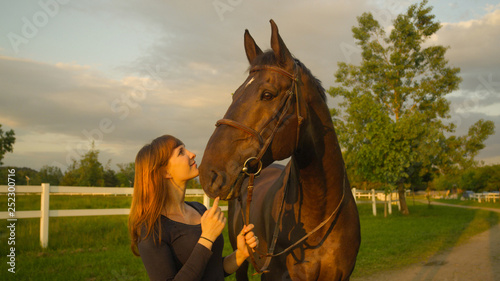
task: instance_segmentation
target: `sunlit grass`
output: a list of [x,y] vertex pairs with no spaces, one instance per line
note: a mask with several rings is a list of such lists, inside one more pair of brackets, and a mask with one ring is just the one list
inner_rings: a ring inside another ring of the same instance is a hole
[[500,214],[479,210],[474,210],[437,206],[430,206],[418,203],[409,205],[410,216],[404,216],[393,210],[393,214],[385,218],[381,215],[373,217],[370,205],[359,205],[362,236],[362,242],[354,275],[358,277],[389,269],[400,267],[426,259],[436,254],[440,251],[463,242],[472,236],[488,229],[499,222]]

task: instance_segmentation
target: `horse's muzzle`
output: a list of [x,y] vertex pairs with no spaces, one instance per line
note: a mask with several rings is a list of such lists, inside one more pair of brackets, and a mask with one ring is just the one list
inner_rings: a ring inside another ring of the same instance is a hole
[[219,172],[214,170],[208,171],[201,171],[200,176],[200,182],[205,192],[209,197],[214,198],[219,197],[223,200],[231,200],[236,198],[240,195],[240,191],[243,181],[245,177],[245,174],[241,173],[237,176],[233,183],[228,183],[226,173],[222,171]]

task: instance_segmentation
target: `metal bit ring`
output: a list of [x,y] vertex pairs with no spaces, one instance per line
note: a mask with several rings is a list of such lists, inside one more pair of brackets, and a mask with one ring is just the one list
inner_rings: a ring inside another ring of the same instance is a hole
[[258,170],[254,173],[250,173],[249,171],[249,167],[248,169],[247,164],[249,164],[249,162],[254,160],[258,160],[257,157],[249,157],[245,162],[243,166],[242,171],[243,172],[247,175],[249,176],[253,174],[255,176],[257,176],[261,171],[262,167],[262,163],[259,159]]

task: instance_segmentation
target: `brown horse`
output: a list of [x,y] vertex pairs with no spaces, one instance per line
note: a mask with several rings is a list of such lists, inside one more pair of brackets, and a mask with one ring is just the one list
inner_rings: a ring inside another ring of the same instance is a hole
[[[246,29],[244,37],[245,50],[250,66],[249,76],[233,95],[233,100],[223,119],[219,120],[216,128],[207,145],[200,167],[200,182],[208,196],[229,200],[229,235],[234,248],[235,236],[242,228],[244,217],[244,210],[248,210],[249,221],[255,225],[254,231],[260,242],[253,260],[258,271],[264,266],[267,270],[262,275],[261,280],[348,280],[354,268],[360,242],[360,228],[357,208],[350,189],[341,152],[326,101],[326,95],[321,84],[299,60],[293,58],[280,36],[276,24],[271,20],[272,33],[271,40],[272,50],[262,52]],[[247,263],[237,271],[237,280],[247,280]],[[291,157],[286,169],[271,163],[277,160],[281,160]],[[244,200],[251,191],[255,188],[250,205]],[[249,179],[255,184],[247,190],[245,182]],[[259,165],[266,167],[254,181],[254,177],[259,173]]]

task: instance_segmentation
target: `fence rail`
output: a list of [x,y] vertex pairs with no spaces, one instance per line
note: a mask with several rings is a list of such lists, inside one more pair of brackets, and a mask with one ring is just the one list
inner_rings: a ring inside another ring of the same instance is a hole
[[399,199],[399,194],[396,192],[392,192],[387,194],[383,191],[377,191],[373,189],[369,190],[357,190],[356,188],[352,188],[352,193],[357,204],[359,199],[364,198],[371,199],[372,208],[372,212],[375,217],[377,215],[377,211],[376,204],[379,203],[387,204],[388,208],[388,213],[392,215],[392,205],[397,204],[399,210],[401,210]]
[[500,200],[500,195],[499,193],[489,192],[486,192],[482,193],[476,193],[471,196],[472,200],[476,200],[480,203],[483,201],[488,202],[493,201],[493,203],[496,203],[496,200]]
[[[39,186],[16,186],[15,190],[15,194],[41,194],[41,210],[6,212],[0,212],[0,219],[40,218],[40,241],[42,248],[48,247],[49,229],[49,217],[67,217],[90,216],[125,215],[129,215],[130,208],[98,209],[82,209],[60,210],[49,210],[50,195],[133,195],[133,188],[84,187],[64,186],[51,186],[48,184],[44,183]],[[210,206],[210,198],[204,193],[202,189],[186,189],[186,196],[203,197],[203,203],[208,209]],[[9,193],[9,186],[3,185],[0,188],[0,193]],[[227,206],[220,206],[223,211],[227,210]]]

